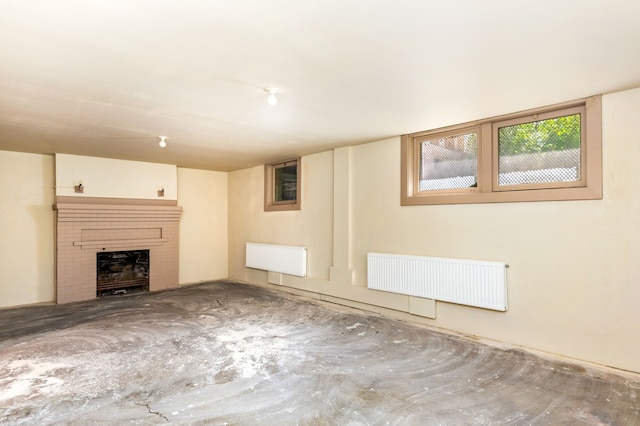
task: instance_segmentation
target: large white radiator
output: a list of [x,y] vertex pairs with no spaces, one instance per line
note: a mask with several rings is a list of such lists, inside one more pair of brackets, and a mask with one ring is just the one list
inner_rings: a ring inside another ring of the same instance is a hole
[[266,244],[246,242],[246,267],[304,277],[306,276],[307,252],[306,247]]
[[419,297],[502,311],[507,311],[506,263],[496,262],[416,256],[375,253],[368,253],[367,267],[368,271],[368,288]]

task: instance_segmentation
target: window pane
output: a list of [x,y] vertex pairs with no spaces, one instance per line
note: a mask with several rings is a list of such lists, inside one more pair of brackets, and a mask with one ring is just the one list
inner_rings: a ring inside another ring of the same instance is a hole
[[288,201],[295,201],[297,196],[297,164],[293,164],[293,165],[281,167],[274,169],[275,197],[274,202]]
[[574,114],[550,119],[502,127],[498,129],[499,168],[498,185],[512,185],[555,182],[572,182],[581,180],[581,114]]
[[474,132],[427,140],[421,143],[421,154],[419,184],[419,191],[467,188],[477,186],[477,156],[478,134]]

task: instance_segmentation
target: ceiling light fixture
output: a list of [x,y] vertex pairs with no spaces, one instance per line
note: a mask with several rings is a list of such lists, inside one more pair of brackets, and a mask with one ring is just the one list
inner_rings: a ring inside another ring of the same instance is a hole
[[167,145],[167,141],[166,143],[167,136],[158,136],[159,140],[160,138],[159,145],[161,148],[165,148]]
[[272,106],[276,106],[278,102],[278,100],[276,96],[275,95],[280,92],[279,91],[278,89],[274,88],[267,88],[266,87],[265,92],[269,93],[269,96],[267,100],[267,103]]

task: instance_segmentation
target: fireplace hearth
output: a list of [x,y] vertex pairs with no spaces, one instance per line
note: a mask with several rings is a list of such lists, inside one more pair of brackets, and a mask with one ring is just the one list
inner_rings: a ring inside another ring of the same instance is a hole
[[96,296],[100,297],[106,294],[111,294],[131,290],[149,291],[149,273],[150,269],[149,254],[149,250],[130,250],[132,251],[98,252],[96,255],[97,274],[96,287]]

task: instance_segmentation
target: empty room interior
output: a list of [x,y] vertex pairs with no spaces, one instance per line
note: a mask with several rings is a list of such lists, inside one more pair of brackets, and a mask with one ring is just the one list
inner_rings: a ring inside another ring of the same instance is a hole
[[585,1],[299,1],[5,0],[0,11],[0,424],[45,424],[556,425],[640,425],[640,143],[640,2],[635,0]]

